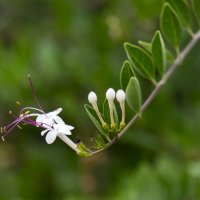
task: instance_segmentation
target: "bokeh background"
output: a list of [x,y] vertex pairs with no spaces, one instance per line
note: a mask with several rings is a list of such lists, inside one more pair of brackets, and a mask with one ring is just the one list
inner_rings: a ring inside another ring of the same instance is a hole
[[[40,135],[40,130],[34,127],[24,126],[22,130],[15,129],[7,138],[6,142],[0,142],[0,200],[33,200],[37,199],[62,200],[94,200],[98,199],[121,200],[195,200],[200,198],[200,90],[199,77],[200,73],[199,44],[193,50],[146,111],[142,119],[135,124],[122,139],[105,151],[91,158],[80,158],[60,140],[51,145],[47,145],[44,139]],[[47,112],[61,107],[65,110],[60,114],[67,123],[76,126],[72,138],[80,137],[86,144],[96,130],[84,110],[83,106],[87,101],[87,93],[93,89],[98,95],[100,105],[103,101],[106,90],[110,87],[119,89],[119,74],[121,66],[126,57],[122,44],[127,41],[135,43],[139,40],[150,41],[155,31],[159,26],[159,15],[163,1],[159,0],[112,0],[78,0],[74,1],[64,0],[0,0],[0,122],[2,126],[13,119],[8,113],[9,109],[16,113],[20,110],[14,103],[19,100],[23,106],[36,105],[29,86],[27,74],[31,74],[35,89],[40,102]],[[143,87],[144,98],[151,88],[146,81]],[[183,43],[187,42],[188,37],[184,36]]]

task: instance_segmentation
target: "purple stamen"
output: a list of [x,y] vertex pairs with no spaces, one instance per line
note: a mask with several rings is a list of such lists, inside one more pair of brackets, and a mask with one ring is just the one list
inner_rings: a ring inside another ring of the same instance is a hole
[[[43,123],[37,122],[31,119],[31,117],[36,117],[40,115],[41,113],[46,115],[46,112],[45,114],[44,110],[40,104],[37,98],[33,85],[30,75],[28,75],[28,77],[32,93],[33,96],[36,101],[39,108],[28,107],[22,108],[21,109],[19,113],[19,118],[17,115],[17,117],[12,114],[12,112],[10,113],[15,119],[14,121],[7,125],[1,128],[1,133],[5,133],[2,137],[3,141],[4,139],[4,137],[10,133],[19,123],[23,122],[30,125],[40,127],[46,129],[53,129],[53,127],[47,124]],[[34,110],[38,112],[39,113],[34,113],[28,114],[29,112],[29,110]],[[26,112],[24,111],[27,110]],[[18,104],[20,104],[19,102]]]
[[14,125],[7,130],[6,129],[5,127],[5,131],[6,133],[2,136],[4,137],[14,129],[22,120],[21,118],[21,120],[19,119],[14,121],[16,121],[16,123]]
[[50,125],[43,123],[38,123],[34,121],[29,117],[31,117],[30,114],[26,114],[28,115],[25,115],[21,117],[17,117],[13,115],[12,115],[15,119],[12,123],[4,127],[5,131],[5,135],[4,133],[3,138],[9,134],[20,122],[23,122],[30,125],[37,126],[43,128],[47,129],[46,128],[45,126],[49,127],[49,129],[53,129],[52,128]]

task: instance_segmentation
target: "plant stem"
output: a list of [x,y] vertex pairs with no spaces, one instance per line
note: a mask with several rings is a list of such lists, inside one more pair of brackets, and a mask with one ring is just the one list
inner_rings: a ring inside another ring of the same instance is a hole
[[[171,76],[177,67],[182,64],[183,61],[196,44],[200,39],[200,30],[194,34],[191,40],[185,48],[180,52],[172,65],[170,65],[168,69],[162,79],[158,82],[153,90],[144,103],[141,108],[141,113],[143,113],[152,101],[156,96],[162,87],[167,81]],[[139,113],[135,115],[124,128],[121,132],[119,132],[117,136],[118,136],[117,139],[121,138],[133,124],[136,120],[140,118],[140,114]],[[107,145],[102,149],[95,151],[90,154],[90,156],[94,155],[104,150],[110,146],[117,141],[115,137],[111,142],[107,143]]]

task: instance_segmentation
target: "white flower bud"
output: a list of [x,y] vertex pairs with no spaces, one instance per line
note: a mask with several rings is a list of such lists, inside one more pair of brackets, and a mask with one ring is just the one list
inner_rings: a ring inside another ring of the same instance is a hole
[[91,91],[88,95],[88,101],[92,104],[96,103],[97,101],[97,95],[93,92]]
[[119,103],[122,102],[124,102],[126,97],[126,95],[124,91],[120,89],[121,90],[118,90],[116,94],[116,98]]
[[110,88],[109,88],[106,93],[106,97],[108,101],[113,101],[115,98],[115,93],[114,89]]
[[102,124],[102,126],[106,124],[103,119],[100,112],[99,111],[97,103],[97,96],[92,90],[88,95],[88,100],[92,105],[92,106],[96,113],[98,117]]

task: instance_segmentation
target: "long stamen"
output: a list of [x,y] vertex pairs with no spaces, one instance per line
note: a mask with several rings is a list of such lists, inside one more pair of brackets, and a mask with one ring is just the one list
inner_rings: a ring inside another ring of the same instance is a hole
[[5,133],[2,137],[4,138],[7,134],[8,136],[8,132],[9,133],[23,120],[21,118],[21,121],[19,117],[19,120],[16,120],[16,123],[11,127],[7,130],[5,129],[4,131]]
[[[36,126],[37,124],[36,122],[30,119],[30,117],[34,116],[38,116],[40,114],[30,114],[22,115],[19,117],[14,116],[11,111],[9,113],[16,119],[10,124],[2,128],[1,127],[1,132],[6,134],[3,135],[3,138],[11,132],[16,126],[20,128],[20,129],[22,128],[18,125],[20,122],[24,122],[28,124]],[[44,126],[38,125],[42,127]]]
[[37,98],[33,85],[30,74],[29,73],[28,77],[30,84],[30,85],[32,92],[33,96],[35,99],[40,109],[44,112],[44,111]]
[[24,107],[26,108],[22,108],[20,111],[20,114],[22,114],[24,110],[35,110],[45,114],[44,111],[33,107]]
[[16,124],[19,120],[21,118],[17,117],[16,117],[12,115],[12,111],[9,111],[9,113],[11,116],[15,118],[15,120],[11,123],[3,127],[4,131],[5,133],[7,129],[14,124]]

